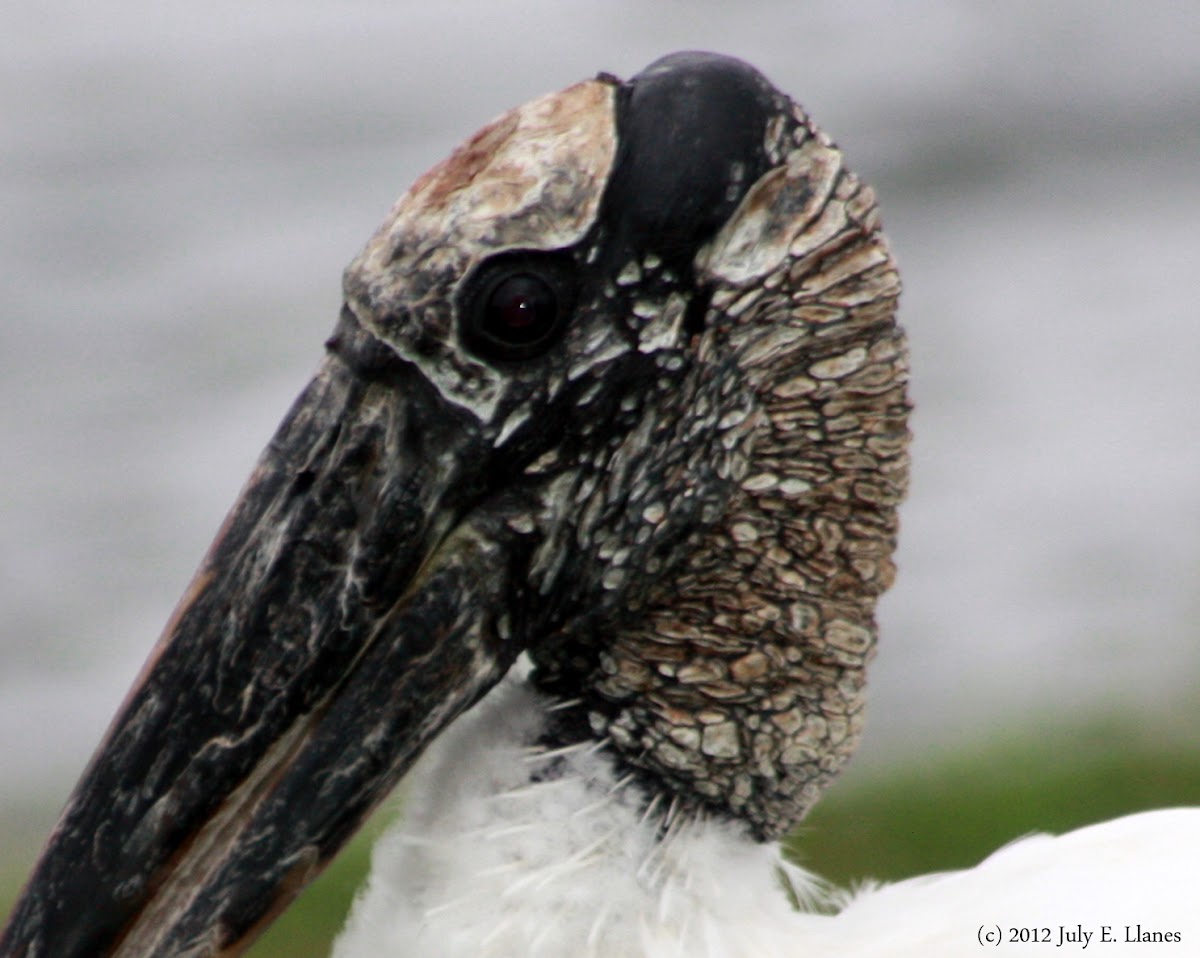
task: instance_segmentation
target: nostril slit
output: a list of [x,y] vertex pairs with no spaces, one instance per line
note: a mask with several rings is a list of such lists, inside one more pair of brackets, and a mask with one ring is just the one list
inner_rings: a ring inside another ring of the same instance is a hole
[[701,334],[704,330],[708,311],[712,300],[712,287],[705,287],[697,292],[687,305],[683,322],[684,330],[689,336]]
[[294,494],[302,495],[308,492],[315,482],[316,474],[312,469],[305,469],[298,472],[294,480],[293,489]]

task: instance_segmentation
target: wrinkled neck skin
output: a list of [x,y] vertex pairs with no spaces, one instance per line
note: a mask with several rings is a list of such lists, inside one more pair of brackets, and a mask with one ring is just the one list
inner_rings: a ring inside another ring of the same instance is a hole
[[568,698],[580,696],[575,725],[608,742],[652,784],[689,804],[738,819],[760,840],[778,839],[796,824],[851,757],[863,730],[866,670],[876,643],[875,602],[894,580],[897,512],[908,481],[907,348],[903,331],[894,320],[900,282],[870,189],[843,167],[838,150],[795,107],[785,161],[751,188],[734,218],[697,256],[696,270],[712,292],[707,327],[696,353],[700,369],[713,356],[732,357],[686,399],[689,428],[708,421],[716,438],[675,471],[695,477],[710,463],[731,491],[712,517],[702,510],[677,566],[659,580],[648,597],[629,604],[632,615],[591,633],[566,634],[532,650],[537,686]]
[[781,882],[786,881],[803,904],[814,907],[820,899],[820,883],[782,859],[777,845],[747,842],[743,828],[719,817],[677,811],[648,799],[633,775],[621,771],[612,754],[590,739],[553,751],[540,744],[552,714],[550,700],[530,687],[520,663],[491,696],[457,722],[418,763],[402,791],[403,819],[376,844],[371,879],[335,949],[334,958],[376,954],[397,958],[485,958],[489,956],[544,958],[579,955],[607,958],[625,955],[748,958],[795,955],[797,934],[822,934],[826,915],[795,913]]

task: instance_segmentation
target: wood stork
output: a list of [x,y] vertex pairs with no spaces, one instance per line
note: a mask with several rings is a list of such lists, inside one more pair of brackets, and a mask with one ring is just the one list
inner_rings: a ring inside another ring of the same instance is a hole
[[906,348],[895,314],[900,285],[871,193],[802,110],[744,62],[692,52],[663,58],[626,83],[605,74],[502,115],[415,183],[344,275],[345,305],[321,367],[272,440],[69,803],[0,942],[2,958],[234,956],[307,884],[443,730],[415,773],[405,821],[378,846],[373,877],[336,951],[339,957],[964,955],[986,944],[1030,954],[1060,944],[1126,947],[1131,928],[1169,953],[1194,953],[1199,941],[1185,869],[1198,849],[1200,811],[1161,812],[1004,849],[976,869],[840,896],[781,860],[774,840],[800,819],[850,757],[862,728],[865,669],[875,647],[874,601],[892,582],[897,507],[907,482]]

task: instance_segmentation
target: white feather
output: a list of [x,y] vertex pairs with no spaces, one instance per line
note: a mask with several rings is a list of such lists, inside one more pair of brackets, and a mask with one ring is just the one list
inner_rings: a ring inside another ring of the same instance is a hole
[[[646,812],[644,798],[594,742],[539,755],[534,745],[544,725],[547,703],[520,676],[507,680],[441,738],[413,771],[404,817],[376,846],[371,876],[334,951],[335,958],[555,958],[567,955],[603,958],[770,958],[964,955],[977,952],[979,935],[999,931],[1008,954],[1045,954],[1066,932],[1089,931],[1102,954],[1145,953],[1146,946],[1125,943],[1125,926],[1182,934],[1183,945],[1160,943],[1158,954],[1195,954],[1200,938],[1191,889],[1192,858],[1200,847],[1200,809],[1185,809],[1136,815],[1055,838],[1033,836],[999,851],[976,868],[842,893],[783,860],[777,845],[752,843],[738,826],[722,821],[675,818],[662,838],[660,816]],[[1008,943],[1010,929],[1032,929],[1050,942]],[[804,910],[794,911],[783,883],[789,884]],[[1115,941],[1098,944],[1104,926]]]

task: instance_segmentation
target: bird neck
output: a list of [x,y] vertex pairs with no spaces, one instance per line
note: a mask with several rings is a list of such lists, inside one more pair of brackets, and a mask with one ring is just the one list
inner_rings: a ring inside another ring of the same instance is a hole
[[823,922],[823,916],[796,914],[784,883],[802,900],[816,902],[823,891],[818,881],[782,859],[777,845],[755,843],[738,824],[699,814],[667,793],[652,794],[599,743],[589,739],[553,749],[543,744],[556,705],[515,674],[443,736],[415,768],[404,791],[402,818],[376,846],[370,885],[360,898],[334,956],[341,958],[362,954],[464,956],[638,955],[761,956],[794,954],[798,922]]

